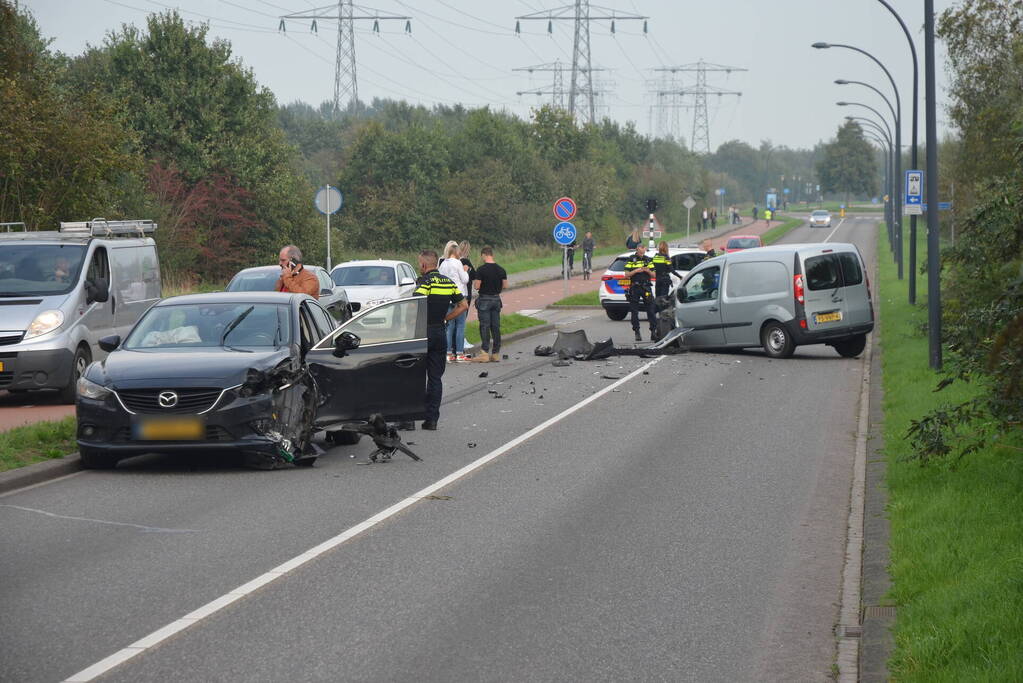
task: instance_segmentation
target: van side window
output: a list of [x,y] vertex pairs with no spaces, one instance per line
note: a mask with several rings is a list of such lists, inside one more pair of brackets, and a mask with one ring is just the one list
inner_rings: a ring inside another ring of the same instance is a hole
[[686,296],[685,303],[693,302],[714,300],[718,298],[718,293],[720,274],[720,267],[712,267],[700,271],[694,274],[686,280],[685,284]]
[[161,293],[159,263],[156,252],[156,248],[153,246],[140,247],[142,262],[142,277],[145,288],[145,299],[157,299],[161,298]]
[[834,289],[840,286],[841,280],[837,254],[825,254],[805,259],[807,288],[813,290]]
[[783,264],[773,261],[747,262],[730,264],[726,274],[726,293],[728,297],[733,298],[767,294],[787,293],[789,287],[787,271]]
[[843,282],[845,286],[851,286],[861,284],[863,280],[863,275],[857,255],[851,252],[840,252],[838,256],[841,266],[843,278]]
[[120,301],[127,302],[143,301],[146,297],[146,288],[142,278],[142,267],[140,249],[134,246],[126,246],[112,248],[113,266]]

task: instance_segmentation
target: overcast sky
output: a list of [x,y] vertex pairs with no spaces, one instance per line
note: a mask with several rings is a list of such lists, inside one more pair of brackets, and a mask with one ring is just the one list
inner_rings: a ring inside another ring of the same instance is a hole
[[[909,142],[912,69],[907,43],[895,19],[875,0],[601,0],[599,4],[616,12],[648,16],[648,34],[643,34],[643,21],[617,20],[613,36],[609,21],[591,22],[592,60],[608,92],[603,96],[604,113],[619,121],[634,121],[642,133],[659,133],[658,116],[650,114],[651,90],[662,76],[651,69],[705,61],[749,70],[708,76],[708,83],[743,95],[709,98],[711,149],[730,139],[803,147],[831,138],[848,109],[834,106],[835,100],[858,100],[882,110],[885,103],[865,87],[833,85],[836,78],[869,82],[888,94],[890,87],[880,69],[870,59],[847,49],[814,50],[809,45],[818,41],[851,44],[873,53],[893,72],[903,97],[904,139]],[[362,9],[412,17],[412,34],[404,34],[404,21],[382,21],[377,35],[370,20],[357,22],[356,47],[359,98],[365,101],[381,96],[430,105],[437,103],[487,105],[528,117],[530,108],[549,100],[550,96],[516,95],[520,91],[551,88],[552,73],[512,72],[515,68],[560,61],[570,66],[573,45],[572,20],[553,21],[553,34],[547,34],[547,21],[522,21],[522,35],[515,34],[515,17],[565,6],[548,0],[367,0]],[[279,15],[330,5],[328,0],[168,0],[20,0],[35,15],[44,36],[53,38],[54,49],[77,55],[89,44],[99,45],[108,31],[128,22],[144,27],[146,14],[176,7],[187,21],[210,23],[210,32],[231,41],[235,54],[283,104],[299,99],[314,104],[333,98],[337,22],[319,20],[317,33],[310,33],[308,21],[288,20],[286,34],[278,31]],[[923,64],[922,1],[890,0],[915,35],[921,68],[920,138],[923,142]],[[938,46],[939,105],[945,102],[945,52]],[[687,145],[692,132],[692,110],[679,112],[679,127]],[[938,12],[955,3],[951,0],[935,0]],[[692,85],[694,75],[685,73],[682,85]],[[939,110],[939,135],[945,117]],[[594,2],[592,14],[603,12]]]

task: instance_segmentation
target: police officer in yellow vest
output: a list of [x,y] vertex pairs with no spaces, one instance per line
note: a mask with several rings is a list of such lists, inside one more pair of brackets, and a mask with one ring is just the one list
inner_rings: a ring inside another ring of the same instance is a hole
[[423,429],[436,431],[439,418],[439,409],[442,397],[442,378],[445,368],[445,357],[447,346],[445,331],[445,324],[468,309],[468,304],[454,282],[437,271],[438,255],[434,250],[425,250],[419,253],[419,264],[421,275],[416,284],[415,295],[425,296],[427,300],[427,350],[426,367],[427,377],[425,403],[426,418],[422,424]]
[[647,319],[651,333],[651,340],[655,338],[657,321],[656,306],[652,289],[652,279],[655,273],[651,259],[646,256],[646,245],[639,244],[635,252],[626,263],[624,267],[624,274],[631,280],[628,295],[630,306],[632,328],[637,342],[642,340],[639,328],[639,311],[641,307],[647,311]]
[[658,246],[658,250],[651,260],[655,273],[655,296],[659,298],[668,295],[671,287],[671,280],[670,275],[674,274],[681,279],[681,275],[675,270],[669,255],[669,247],[667,241],[661,241]]

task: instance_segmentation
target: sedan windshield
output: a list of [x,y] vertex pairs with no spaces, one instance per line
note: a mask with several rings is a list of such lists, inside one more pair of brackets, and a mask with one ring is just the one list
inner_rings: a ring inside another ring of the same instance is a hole
[[816,217],[827,217],[829,214],[829,212],[825,210],[816,210],[812,212],[812,215]]
[[759,238],[749,237],[747,238],[737,238],[729,239],[727,243],[727,249],[742,249],[753,248],[761,246]]
[[273,291],[276,283],[280,276],[280,270],[275,269],[273,270],[261,270],[237,273],[228,284],[226,291]]
[[390,266],[347,266],[338,268],[331,273],[331,277],[338,286],[395,286],[395,279],[394,268]]
[[0,296],[40,296],[65,294],[73,288],[78,279],[86,248],[79,244],[1,244],[0,249]]
[[290,339],[290,307],[274,304],[228,303],[204,303],[158,306],[151,308],[133,329],[124,344],[123,348],[135,350],[177,348],[207,348],[225,345],[231,347],[271,347],[288,343]]

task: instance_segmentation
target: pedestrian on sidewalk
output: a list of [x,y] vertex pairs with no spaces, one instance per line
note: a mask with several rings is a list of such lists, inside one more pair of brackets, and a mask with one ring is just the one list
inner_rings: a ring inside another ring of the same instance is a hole
[[767,227],[770,227],[770,223],[772,218],[773,212],[770,206],[767,206],[764,211],[764,218],[767,224]]
[[[460,260],[469,279],[467,285],[466,301],[468,306],[472,306],[472,283],[475,278],[475,270],[470,258],[471,254],[471,247],[469,241],[463,240],[459,245],[459,250]],[[463,337],[463,345],[466,343]]]
[[705,207],[702,212],[702,228],[705,232],[708,228],[709,214],[709,210]]
[[584,279],[589,279],[592,268],[592,259],[595,246],[595,241],[592,236],[592,232],[587,231],[582,242],[583,258],[583,273]]
[[758,218],[758,207],[755,203],[752,208],[752,216],[754,223]]
[[[445,247],[443,260],[438,268],[439,273],[451,280],[455,285],[464,300],[467,296],[467,292],[469,280],[468,274],[460,259],[459,244],[454,241],[449,241]],[[464,351],[464,333],[468,311],[467,303],[463,308],[461,314],[450,319],[447,326],[447,344],[448,362],[465,362],[469,360]],[[452,303],[452,310],[456,307]]]
[[445,368],[445,354],[448,342],[446,331],[446,323],[459,315],[464,316],[468,309],[464,298],[453,281],[438,272],[438,256],[434,250],[424,250],[419,253],[419,267],[421,276],[418,280],[414,294],[426,297],[427,314],[426,329],[427,341],[425,403],[426,418],[422,424],[422,428],[428,430],[437,430],[442,395],[442,378]]
[[712,229],[716,229],[717,216],[717,212],[715,208],[711,212],[711,225]]
[[492,246],[484,246],[480,253],[484,263],[475,272],[474,286],[478,291],[476,305],[478,313],[481,339],[481,353],[473,359],[473,362],[499,362],[501,344],[500,321],[502,306],[501,293],[507,286],[507,274],[504,268],[495,263]]

